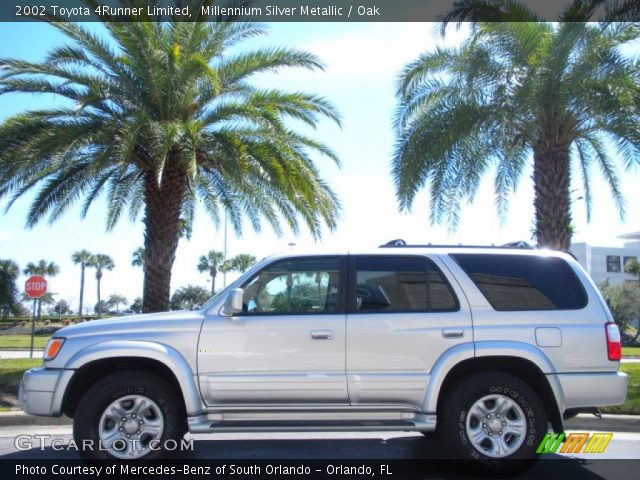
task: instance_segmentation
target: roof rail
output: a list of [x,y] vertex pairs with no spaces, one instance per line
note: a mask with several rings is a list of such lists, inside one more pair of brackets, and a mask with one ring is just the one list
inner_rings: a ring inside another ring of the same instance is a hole
[[489,246],[485,245],[441,244],[408,244],[404,239],[395,239],[379,246],[379,248],[484,248],[507,249],[533,249],[534,247],[524,241],[519,241],[511,242],[498,246],[493,245]]

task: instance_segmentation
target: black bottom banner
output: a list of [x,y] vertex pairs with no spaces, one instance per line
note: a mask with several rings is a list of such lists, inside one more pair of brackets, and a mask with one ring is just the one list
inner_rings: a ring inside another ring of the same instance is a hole
[[0,479],[49,478],[109,479],[124,478],[138,478],[161,479],[165,478],[214,479],[303,479],[316,480],[339,479],[369,479],[374,478],[390,480],[419,479],[485,478],[492,477],[532,479],[625,479],[638,479],[640,474],[640,460],[581,459],[544,457],[531,464],[515,461],[503,462],[498,465],[477,463],[458,460],[397,460],[346,460],[342,459],[284,460],[195,460],[191,459],[141,462],[121,462],[109,461],[87,462],[79,460],[36,460],[0,459]]

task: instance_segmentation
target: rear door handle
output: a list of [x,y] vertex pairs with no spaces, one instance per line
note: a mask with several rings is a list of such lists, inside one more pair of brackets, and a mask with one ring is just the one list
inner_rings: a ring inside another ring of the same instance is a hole
[[461,329],[442,329],[442,336],[445,338],[460,338],[464,336],[464,331]]
[[331,330],[313,330],[315,331],[311,331],[311,338],[315,340],[332,340],[333,338],[333,331]]

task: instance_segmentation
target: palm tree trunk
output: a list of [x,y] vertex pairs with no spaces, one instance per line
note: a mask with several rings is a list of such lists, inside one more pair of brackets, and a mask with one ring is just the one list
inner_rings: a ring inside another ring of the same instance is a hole
[[211,295],[213,296],[215,293],[215,283],[216,273],[212,273],[211,276],[211,282],[212,280],[211,287]]
[[540,141],[534,147],[534,169],[533,176],[535,197],[534,201],[536,221],[535,228],[535,234],[539,246],[556,250],[569,250],[572,236],[570,192],[570,176],[569,145],[551,142]]
[[98,276],[96,277],[97,283],[97,312],[99,318],[103,310],[102,309],[101,301],[100,288],[101,278],[102,277]]
[[80,321],[82,320],[83,306],[84,284],[85,268],[85,264],[81,262],[81,275],[80,290],[79,299],[78,320]]
[[153,172],[146,172],[144,180],[144,190],[146,205],[144,222],[145,226],[145,249],[143,303],[143,312],[167,311],[170,305],[170,294],[171,272],[175,257],[179,239],[180,214],[184,197],[187,187],[187,178],[182,168],[178,166],[166,167],[160,184]]

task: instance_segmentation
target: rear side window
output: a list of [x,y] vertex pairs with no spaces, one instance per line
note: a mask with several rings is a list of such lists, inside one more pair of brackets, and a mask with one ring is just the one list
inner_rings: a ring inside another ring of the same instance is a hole
[[569,265],[561,258],[513,255],[479,254],[454,254],[451,255],[481,291],[495,310],[502,311],[545,310],[565,310],[580,309],[586,306],[587,302],[586,294],[579,280]]
[[359,312],[433,312],[454,311],[458,310],[458,303],[449,285],[440,271],[431,261],[423,257],[393,256],[374,256],[370,257],[358,257],[356,261],[355,310]]

